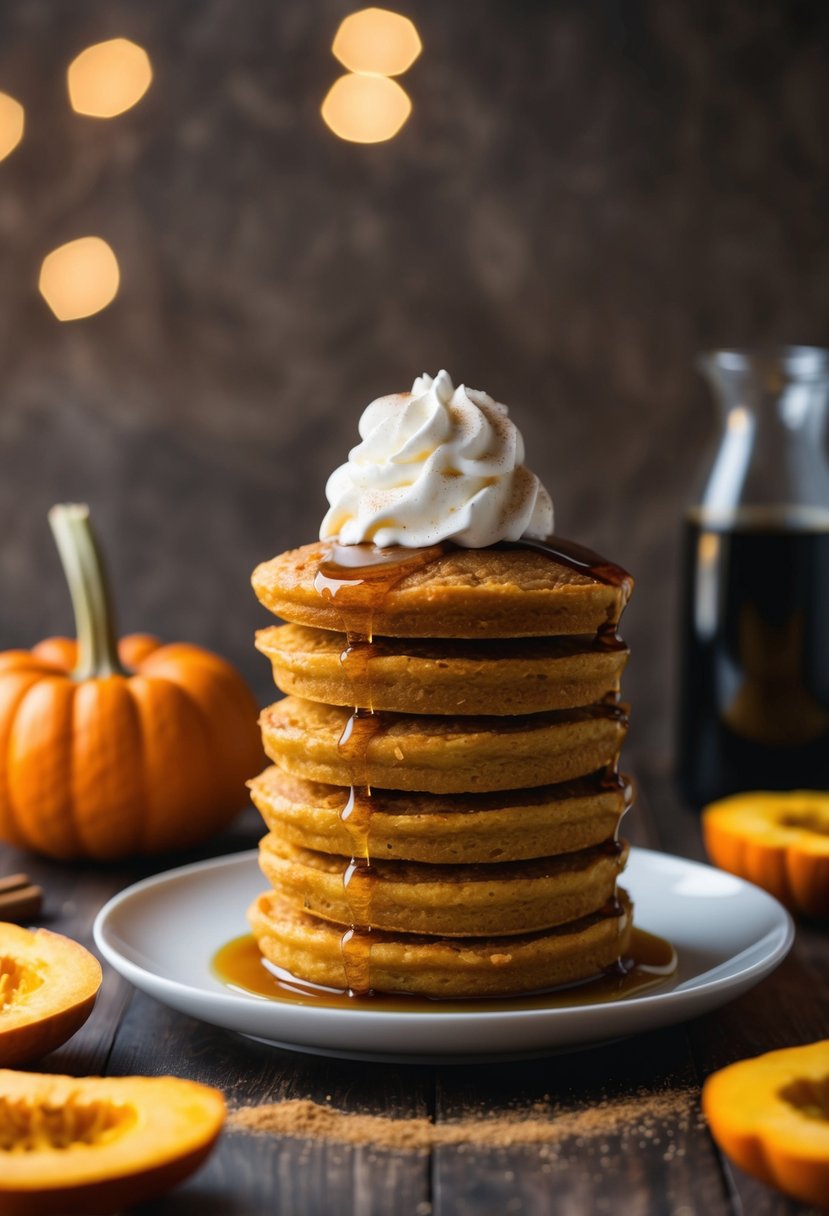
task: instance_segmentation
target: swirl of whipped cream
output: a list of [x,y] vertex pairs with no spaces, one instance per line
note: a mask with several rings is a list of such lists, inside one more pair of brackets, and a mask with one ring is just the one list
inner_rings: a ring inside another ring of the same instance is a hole
[[320,537],[348,544],[372,542],[379,546],[425,547],[448,539],[464,547],[477,548],[523,537],[544,538],[553,531],[553,508],[549,495],[536,476],[524,466],[524,440],[503,406],[484,392],[460,386],[455,389],[446,370],[433,378],[425,374],[415,379],[411,392],[380,397],[367,406],[358,424],[362,442],[350,451],[348,462],[332,472],[325,488],[330,507],[321,524]]

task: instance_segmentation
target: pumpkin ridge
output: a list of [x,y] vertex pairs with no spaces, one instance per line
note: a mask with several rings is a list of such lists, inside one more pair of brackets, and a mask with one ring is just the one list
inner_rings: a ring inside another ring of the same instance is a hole
[[[180,689],[186,700],[192,707],[201,727],[207,746],[207,750],[211,758],[215,756],[214,735],[214,727],[209,715],[193,692],[184,681],[163,676]],[[211,786],[215,790],[215,795],[209,808],[209,817],[211,821],[211,834],[220,829],[229,818],[225,811],[226,801],[223,788],[224,776],[217,773],[215,783]]]
[[66,781],[68,813],[68,821],[74,840],[74,852],[76,856],[81,856],[81,838],[76,817],[77,811],[73,794],[75,771],[75,751],[74,742],[75,730],[76,698],[75,693],[77,686],[72,681],[70,699],[70,737],[73,741],[71,746],[66,749],[68,753],[66,765]]
[[[153,665],[150,671],[153,679],[163,679],[177,686],[194,709],[203,729],[215,776],[209,811],[212,833],[225,826],[244,804],[244,779],[238,780],[238,802],[234,810],[228,810],[236,784],[236,773],[231,784],[227,774],[226,760],[218,759],[226,756],[226,744],[211,711],[219,704],[232,704],[239,715],[240,720],[249,699],[252,723],[256,721],[256,703],[249,690],[235,679],[228,679],[228,665],[220,656],[197,648],[195,656],[191,657],[189,643],[174,643],[163,647],[149,659],[150,665],[158,657],[160,667],[163,663],[163,674],[157,672]],[[203,682],[198,693],[188,683],[186,671],[177,661],[186,657],[188,667],[202,670]],[[207,705],[201,700],[204,695]]]
[[160,639],[153,634],[145,633],[131,633],[120,638],[118,644],[119,658],[129,676],[139,674],[144,664],[151,655],[163,645]]
[[75,856],[84,856],[82,848],[82,837],[77,816],[78,809],[74,795],[74,785],[76,773],[76,750],[74,743],[76,732],[76,720],[77,698],[75,694],[78,685],[72,682],[70,722],[70,736],[72,740],[72,745],[68,747],[67,776],[66,787],[68,791],[68,821],[75,840]]
[[[131,686],[132,697],[138,720],[138,729],[141,751],[141,779],[145,789],[145,807],[149,809],[152,805],[153,799],[150,791],[147,787],[147,772],[149,760],[146,744],[146,738],[144,716],[141,712],[137,699],[134,694],[134,689],[138,687],[137,683]],[[150,840],[155,824],[154,816],[146,812],[142,817],[138,838],[138,851],[141,856],[150,853]],[[136,672],[134,679],[149,684],[149,679],[143,672]],[[152,690],[148,688],[148,696],[152,696]]]
[[25,672],[41,675],[64,675],[62,668],[35,653],[34,649],[30,650],[21,650],[8,651],[0,655],[0,676],[12,672],[20,673]]
[[[149,793],[146,768],[147,762],[144,722],[134,692],[133,679],[141,673],[135,672],[129,679],[127,683],[130,704],[135,724],[136,755],[133,779],[140,788],[139,805],[145,809],[149,804]],[[135,843],[135,854],[142,855],[147,854],[147,842],[149,825],[146,813],[137,816]]]
[[[202,801],[198,803],[202,822],[205,817],[203,808],[209,811],[213,802],[222,795],[209,767],[212,739],[197,705],[182,684],[165,676],[139,674],[134,677],[133,687],[137,695],[139,688],[146,689],[146,697],[136,696],[136,706],[144,726],[145,710],[157,711],[157,699],[160,688],[169,688],[187,709],[185,730],[179,721],[177,728],[179,732],[176,762],[187,763],[192,759],[194,744],[193,729],[199,732],[197,751],[202,752],[203,762],[199,764],[199,775],[203,784]],[[163,826],[169,812],[164,809],[164,798],[160,801],[150,782],[147,788],[147,812],[142,828],[142,852],[159,853],[159,825]],[[173,848],[188,847],[201,837],[190,830],[184,837],[180,832],[176,841],[166,843],[161,851]],[[158,756],[152,757],[149,748],[145,753],[144,775],[147,781],[152,767],[158,764]],[[152,717],[147,713],[147,721],[152,722]],[[213,795],[212,803],[209,794]]]
[[76,684],[74,699],[76,719],[83,722],[83,732],[76,731],[73,747],[73,810],[83,856],[104,861],[134,852],[140,829],[137,820],[141,804],[135,795],[138,778],[135,751],[135,709],[126,676],[114,675]]
[[[59,782],[67,792],[65,806],[68,814],[59,818],[68,836],[67,848],[57,855],[66,860],[80,855],[80,843],[73,816],[71,785],[73,763],[71,746],[55,748],[55,739],[64,739],[71,730],[73,722],[74,692],[75,686],[63,675],[47,675],[29,687],[17,707],[12,734],[13,739],[17,724],[28,702],[46,686],[51,686],[58,692],[66,691],[69,708],[62,723],[62,730],[50,731],[49,745],[53,756],[58,753],[61,757],[63,771]],[[18,805],[16,791],[11,802],[17,824],[25,825],[29,817],[27,807]],[[32,838],[31,830],[24,826],[24,839],[28,847],[41,848],[36,838]],[[25,768],[32,770],[32,758],[27,748],[25,755]],[[55,715],[54,704],[50,707],[52,719]]]
[[75,664],[77,648],[76,640],[57,635],[53,635],[41,640],[32,647],[30,653],[34,659],[48,668],[51,672],[66,676],[70,674]]
[[[19,708],[26,694],[39,681],[40,673],[34,671],[28,672],[23,671],[22,675],[28,674],[32,676],[20,690],[14,701],[6,711],[7,733],[4,741],[3,754],[0,758],[0,829],[5,834],[7,827],[13,842],[24,843],[26,838],[22,830],[12,795],[10,776],[10,756],[13,733],[13,724]],[[4,815],[4,807],[7,823],[3,823]]]

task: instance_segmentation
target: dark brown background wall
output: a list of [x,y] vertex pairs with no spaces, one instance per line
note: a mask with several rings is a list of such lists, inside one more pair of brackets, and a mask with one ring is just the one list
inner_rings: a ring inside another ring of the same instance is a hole
[[[677,532],[716,415],[690,367],[695,351],[710,344],[829,339],[828,4],[719,0],[465,0],[414,0],[397,6],[416,20],[425,52],[404,81],[415,111],[398,139],[368,148],[340,142],[321,124],[318,105],[340,70],[329,50],[338,21],[359,4],[324,0],[5,0],[0,9],[0,86],[25,104],[28,124],[24,142],[0,167],[0,647],[69,628],[69,609],[44,517],[53,500],[88,499],[110,552],[124,625],[209,644],[236,660],[268,700],[269,675],[250,643],[262,615],[247,588],[255,562],[314,536],[324,509],[323,480],[355,440],[357,415],[369,400],[439,366],[508,402],[555,500],[558,528],[630,566],[639,583],[625,626],[635,651],[627,680],[639,746],[662,750],[670,741]],[[120,34],[147,48],[156,74],[152,89],[135,109],[110,123],[72,115],[65,99],[65,65],[86,45]],[[40,260],[55,244],[91,232],[110,241],[122,267],[122,292],[108,311],[60,326],[35,292]]]

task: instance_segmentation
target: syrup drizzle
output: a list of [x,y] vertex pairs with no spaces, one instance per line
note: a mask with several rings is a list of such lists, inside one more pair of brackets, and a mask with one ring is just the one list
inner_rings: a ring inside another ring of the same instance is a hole
[[633,580],[631,575],[620,566],[606,559],[587,547],[561,537],[551,536],[544,539],[524,537],[515,542],[500,542],[501,547],[514,548],[527,548],[544,554],[563,566],[588,576],[599,582],[619,588],[623,591],[623,606],[627,604],[633,589]]
[[[381,718],[369,709],[356,708],[348,719],[338,742],[338,749],[350,768],[351,783],[348,799],[339,816],[349,835],[352,855],[343,875],[343,885],[351,919],[351,926],[341,937],[341,950],[348,991],[358,993],[368,992],[370,988],[370,961],[372,922],[371,910],[376,878],[370,857],[369,836],[372,811],[370,786],[367,771],[368,748],[382,728]],[[348,650],[353,650],[354,643],[350,642]]]
[[[351,997],[371,994],[370,961],[372,941],[372,898],[377,879],[371,863],[370,842],[372,795],[368,774],[368,754],[372,741],[384,730],[384,717],[372,708],[370,682],[370,659],[378,652],[373,642],[374,613],[390,590],[407,575],[431,564],[452,548],[447,542],[419,550],[396,546],[384,549],[368,544],[344,546],[332,541],[326,546],[313,583],[317,593],[334,604],[343,622],[348,644],[340,656],[342,667],[369,708],[355,707],[338,741],[338,750],[349,765],[351,781],[348,797],[340,816],[351,840],[352,855],[342,877],[352,923],[340,938],[347,993]],[[619,642],[617,631],[619,617],[630,596],[634,582],[624,569],[582,546],[555,536],[542,540],[524,538],[517,542],[502,542],[504,548],[524,547],[542,553],[560,564],[622,591],[620,611],[610,609],[607,623],[598,630],[597,642],[606,637],[609,645]],[[566,713],[581,718],[608,716],[627,722],[627,712],[613,693],[601,704]],[[604,776],[612,788],[622,781],[615,766]],[[624,814],[630,804],[630,782],[621,785],[625,792]],[[606,910],[607,915],[621,915],[621,905],[615,900],[615,908]],[[620,849],[617,826],[610,847]]]
[[621,592],[621,604],[617,613],[613,605],[609,607],[607,620],[600,628],[596,637],[608,636],[616,641],[620,641],[618,634],[619,619],[632,594],[634,582],[631,575],[621,567],[586,547],[564,538],[551,536],[545,539],[523,538],[516,542],[501,542],[506,547],[521,547],[542,553],[556,562],[579,573],[584,574],[599,582],[618,588]]
[[368,708],[354,707],[338,741],[338,750],[349,766],[351,782],[348,798],[339,816],[350,838],[352,855],[342,877],[352,925],[343,933],[340,943],[347,990],[350,995],[363,995],[371,992],[370,961],[372,938],[372,901],[377,879],[371,863],[370,840],[372,797],[368,773],[368,754],[372,740],[382,732],[385,720],[372,707],[369,664],[375,650],[373,639],[373,613],[394,585],[412,571],[425,567],[444,552],[443,546],[414,550],[398,546],[382,550],[370,545],[345,546],[334,543],[329,546],[319,564],[314,582],[316,591],[336,606],[345,626],[347,644],[339,659],[360,700],[368,700]]

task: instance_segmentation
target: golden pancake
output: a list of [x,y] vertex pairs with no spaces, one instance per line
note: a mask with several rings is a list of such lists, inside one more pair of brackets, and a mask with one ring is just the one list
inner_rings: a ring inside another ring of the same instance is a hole
[[[632,796],[630,781],[611,774],[598,774],[571,783],[491,794],[440,796],[381,790],[373,791],[366,843],[370,857],[450,864],[518,860],[579,851],[611,838]],[[301,780],[272,765],[249,784],[254,802],[269,829],[288,842],[314,850],[348,856],[353,848],[353,838],[342,818],[349,792],[341,787]]]
[[[325,596],[314,586],[321,564],[331,547],[319,541],[280,555],[258,566],[251,578],[256,595],[265,607],[288,622],[339,631],[350,628],[387,637],[504,638],[527,636],[590,635],[616,625],[630,593],[630,579],[617,584],[603,582],[525,546],[472,549],[449,547],[422,566],[412,569],[381,594]],[[370,603],[370,629],[345,619],[351,614],[345,603]]]
[[[374,931],[369,936],[369,986],[376,991],[409,993],[438,998],[500,996],[547,989],[589,979],[615,963],[629,948],[632,929],[632,908],[626,892],[619,890],[620,914],[591,916],[552,930],[512,937],[448,939]],[[257,897],[247,914],[262,954],[271,964],[307,982],[342,990],[348,987],[342,958],[341,928],[295,908],[269,891]]]
[[596,638],[565,637],[523,640],[475,641],[393,640],[375,637],[367,651],[351,657],[345,634],[295,625],[264,628],[256,634],[256,647],[271,660],[276,684],[283,692],[334,705],[423,714],[524,714],[593,704],[618,691],[620,676],[628,656],[627,646],[611,634]]
[[[285,771],[305,779],[340,785],[356,784],[440,794],[537,787],[585,776],[611,764],[619,752],[627,727],[626,712],[617,705],[602,705],[525,716],[452,718],[381,713],[352,718],[346,710],[290,696],[264,710],[259,719],[266,753]],[[350,744],[359,743],[352,753],[342,736],[350,720]],[[359,763],[350,762],[349,755],[359,754]]]
[[[616,879],[627,861],[627,846],[610,843],[577,853],[522,862],[448,866],[396,861],[371,861],[370,871],[360,870],[352,881],[369,885],[371,929],[455,937],[515,935],[551,928],[596,912],[614,898]],[[271,833],[260,842],[259,865],[279,898],[346,929],[352,921],[349,881],[344,882],[344,858],[291,846]]]

